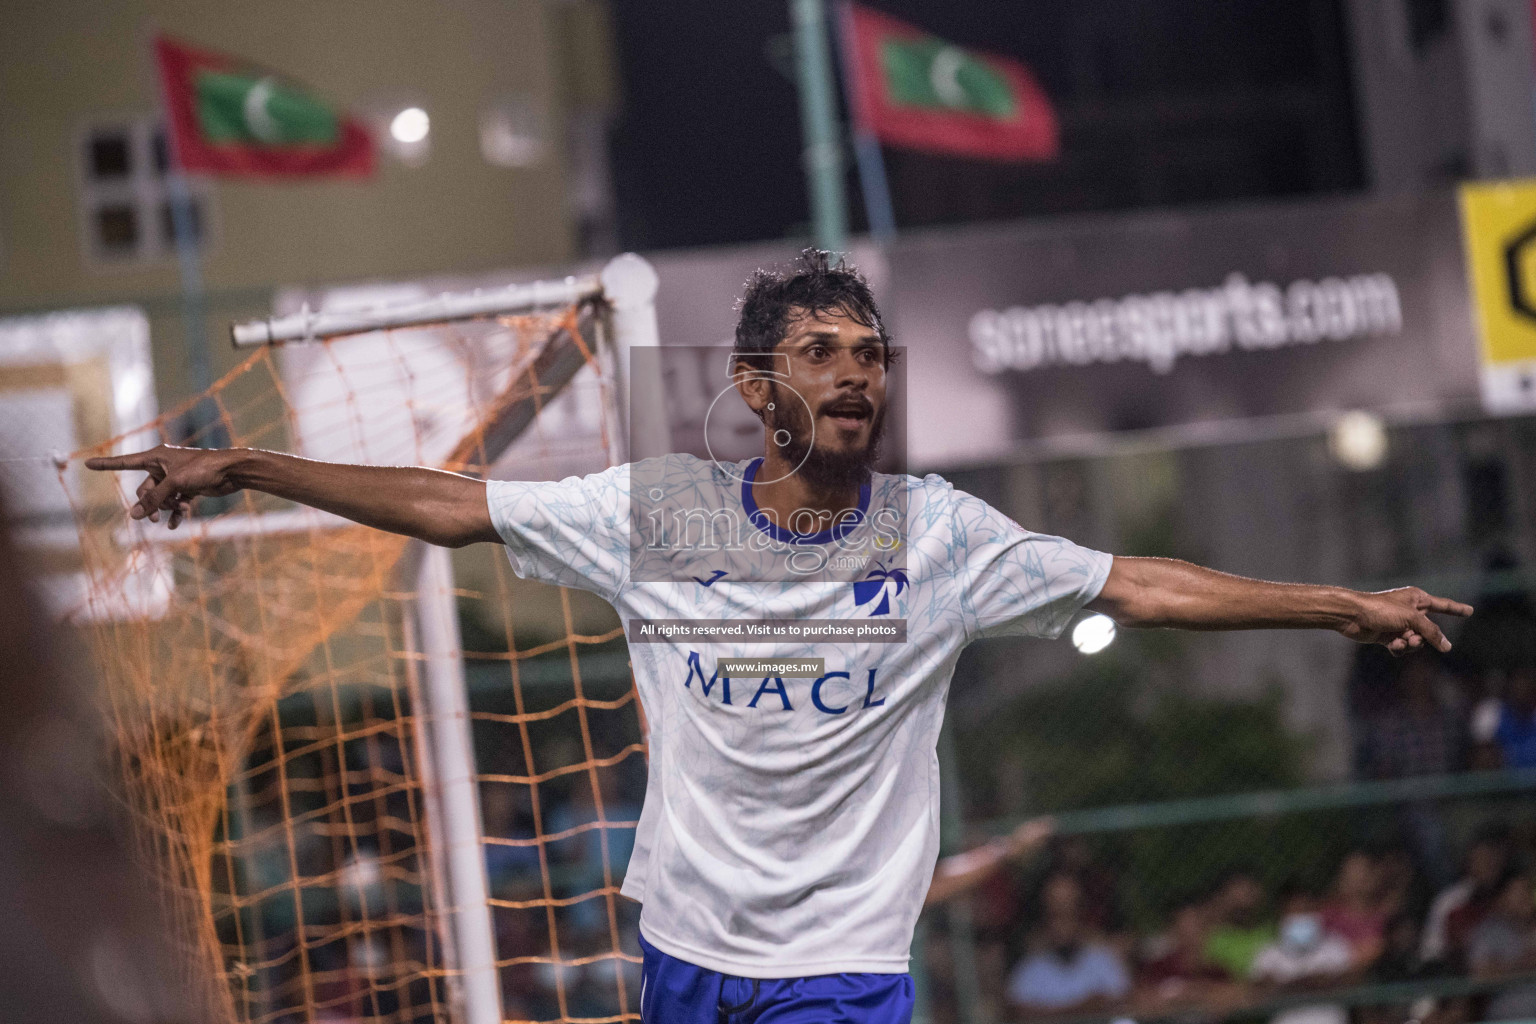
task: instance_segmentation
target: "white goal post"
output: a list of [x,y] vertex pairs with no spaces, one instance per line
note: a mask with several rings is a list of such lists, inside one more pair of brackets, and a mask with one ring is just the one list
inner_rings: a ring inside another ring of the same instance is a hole
[[[416,543],[403,561],[404,589],[415,593],[414,614],[406,629],[422,655],[422,671],[412,684],[424,706],[415,717],[427,802],[434,882],[452,933],[444,937],[453,986],[450,1001],[463,1024],[499,1024],[502,1004],[482,841],[483,832],[451,559],[446,550]],[[649,453],[667,450],[666,423],[659,421],[631,424],[627,396],[632,387],[659,388],[660,380],[637,382],[629,378],[629,350],[659,344],[654,299],[659,281],[653,267],[639,255],[625,254],[610,261],[600,273],[480,291],[442,294],[430,299],[338,312],[302,310],[296,314],[232,325],[231,338],[236,346],[300,343],[374,331],[532,313],[570,306],[587,306],[594,315],[596,356],[611,384],[605,418],[615,460],[637,450]],[[532,423],[537,407],[570,381],[586,362],[578,344],[558,330],[527,356],[542,393],[504,408],[484,430],[487,463],[495,461]],[[345,525],[347,521],[304,510],[243,517],[238,526],[218,525],[248,535]],[[158,533],[157,543],[173,544],[198,539],[194,536]]]

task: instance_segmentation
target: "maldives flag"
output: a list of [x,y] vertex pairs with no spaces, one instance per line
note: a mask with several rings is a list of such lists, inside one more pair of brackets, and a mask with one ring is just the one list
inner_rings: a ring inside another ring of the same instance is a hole
[[341,115],[294,83],[229,56],[199,50],[161,36],[155,44],[172,145],[178,165],[184,170],[250,177],[283,177],[332,175],[367,176],[374,164],[372,136],[356,121]]
[[1008,161],[1050,160],[1059,154],[1058,130],[1053,106],[1026,66],[1014,59],[962,49],[905,22],[850,2],[843,8],[843,39],[853,111],[861,126],[886,144],[931,152]]

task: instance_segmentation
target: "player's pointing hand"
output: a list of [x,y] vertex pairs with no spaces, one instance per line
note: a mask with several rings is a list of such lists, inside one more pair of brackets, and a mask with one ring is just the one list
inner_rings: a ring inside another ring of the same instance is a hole
[[1345,636],[1358,642],[1382,644],[1396,656],[1423,646],[1426,642],[1443,653],[1450,650],[1451,644],[1439,627],[1428,617],[1430,612],[1464,617],[1472,615],[1473,608],[1465,604],[1429,594],[1415,586],[1361,595],[1353,619],[1338,630]]
[[197,497],[226,495],[240,488],[230,477],[231,453],[223,450],[210,450],[162,445],[147,451],[120,456],[91,458],[86,461],[87,469],[112,471],[141,470],[149,474],[137,489],[137,501],[129,510],[129,517],[157,522],[161,511],[170,512],[169,528],[175,529],[190,513],[192,500]]

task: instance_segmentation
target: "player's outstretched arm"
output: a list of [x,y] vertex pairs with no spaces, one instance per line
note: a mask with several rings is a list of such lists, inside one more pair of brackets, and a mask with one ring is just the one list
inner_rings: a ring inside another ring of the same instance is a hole
[[1162,558],[1116,557],[1102,591],[1087,607],[1105,614],[1124,626],[1220,630],[1267,628],[1329,628],[1361,643],[1381,644],[1397,655],[1428,643],[1444,653],[1452,645],[1428,615],[1432,612],[1464,617],[1472,614],[1472,607],[1410,586],[1371,594],[1340,587],[1268,582],[1227,574],[1178,560]]
[[433,469],[410,467],[377,467],[328,463],[254,449],[197,449],[163,445],[147,451],[127,455],[87,459],[90,470],[145,471],[148,475],[138,488],[136,502],[130,509],[131,518],[158,521],[161,513],[169,513],[169,526],[174,529],[190,512],[196,497],[226,495],[242,489],[258,490],[332,513],[368,526],[449,547],[500,539],[489,517],[485,483],[470,477]]

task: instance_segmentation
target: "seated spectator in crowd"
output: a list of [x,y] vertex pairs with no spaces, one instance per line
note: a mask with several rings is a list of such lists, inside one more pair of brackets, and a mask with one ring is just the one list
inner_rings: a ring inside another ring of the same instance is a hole
[[[1434,892],[1413,853],[1405,845],[1391,845],[1375,856],[1379,878],[1378,904],[1386,919],[1403,914],[1410,914],[1417,921],[1422,921]],[[1443,872],[1448,881],[1454,872],[1448,869]]]
[[1434,965],[1427,965],[1420,957],[1422,937],[1418,922],[1411,913],[1401,912],[1390,918],[1384,928],[1381,954],[1371,965],[1368,976],[1372,981],[1384,983],[1410,981],[1440,973]]
[[[1361,646],[1356,652],[1354,669],[1350,679],[1351,713],[1355,742],[1355,769],[1360,778],[1385,779],[1448,773],[1460,769],[1467,760],[1466,695],[1456,686],[1438,659],[1424,657],[1396,658],[1384,649]],[[1439,805],[1432,801],[1409,801],[1396,808],[1402,829],[1419,862],[1438,886],[1449,882],[1454,868],[1445,855],[1445,826]]]
[[492,895],[503,898],[517,898],[540,887],[540,852],[534,828],[529,787],[505,784],[484,784],[481,788],[482,818],[487,839],[483,846],[488,881]]
[[[1461,764],[1464,730],[1453,707],[1447,706],[1437,685],[1438,663],[1430,657],[1394,659],[1396,670],[1391,690],[1364,717],[1359,753],[1360,767],[1364,777],[1382,779],[1454,772]],[[1380,657],[1380,653],[1362,648],[1363,656]]]
[[1082,886],[1074,875],[1060,870],[1047,878],[1041,893],[1044,924],[1031,942],[1031,951],[1015,967],[1009,979],[1007,995],[1010,1002],[1021,1009],[1042,1012],[1098,1009],[1118,1002],[1130,994],[1130,979],[1119,953],[1090,929],[1084,916]]
[[1207,905],[1207,920],[1212,924],[1204,946],[1205,959],[1224,969],[1233,978],[1247,978],[1257,952],[1274,941],[1275,929],[1265,917],[1265,894],[1259,882],[1249,873],[1236,871],[1228,874],[1217,885]]
[[[987,995],[987,1005],[995,1011],[1007,987],[1008,966],[1012,959],[1009,948],[1023,915],[1025,901],[1017,869],[1029,860],[1046,844],[1054,830],[1053,818],[1027,819],[1007,835],[978,842],[969,849],[938,860],[924,906],[931,909],[964,899],[968,910],[974,943],[975,967],[979,984]],[[940,953],[940,943],[928,943],[927,954],[928,981],[937,992],[954,991],[954,963]]]
[[1325,931],[1346,940],[1350,945],[1356,966],[1367,966],[1380,955],[1386,915],[1380,904],[1381,876],[1377,859],[1360,849],[1346,855],[1340,865],[1330,897],[1320,912]]
[[[1259,951],[1252,964],[1249,978],[1256,983],[1288,988],[1326,987],[1344,982],[1356,967],[1356,958],[1348,940],[1326,929],[1319,904],[1315,897],[1298,888],[1288,892],[1282,903],[1282,915],[1276,940]],[[1315,1004],[1285,1010],[1275,1016],[1270,1024],[1349,1024],[1348,1010],[1336,1004]]]
[[1078,880],[1082,893],[1082,913],[1087,926],[1107,938],[1119,937],[1124,942],[1117,942],[1123,952],[1129,949],[1131,940],[1121,901],[1118,876],[1094,854],[1094,848],[1083,835],[1060,836],[1054,851],[1052,870],[1069,872]]
[[1420,954],[1425,962],[1444,962],[1458,967],[1464,960],[1467,942],[1472,932],[1491,907],[1498,892],[1511,873],[1513,856],[1513,837],[1507,825],[1495,822],[1480,828],[1467,851],[1465,877],[1437,895],[1431,905],[1423,931]]
[[1209,931],[1206,905],[1199,901],[1188,901],[1175,909],[1169,928],[1155,941],[1138,973],[1138,1002],[1153,1013],[1158,1003],[1196,1001],[1207,1003],[1216,1001],[1227,1002],[1238,995],[1231,974],[1205,957],[1205,946]]
[[[1419,955],[1422,938],[1416,916],[1400,911],[1389,919],[1384,930],[1382,954],[1371,967],[1367,976],[1370,982],[1380,984],[1412,983],[1446,974],[1443,964],[1424,962]],[[1425,1024],[1461,1024],[1469,1019],[1467,1001],[1464,997],[1439,998],[1431,995],[1421,995],[1408,1001],[1365,1005],[1356,1008],[1357,1024],[1404,1024],[1415,1021]]]
[[1526,664],[1515,668],[1506,679],[1502,698],[1483,702],[1474,712],[1472,730],[1475,741],[1496,749],[1500,766],[1507,769],[1536,768],[1536,666]]
[[[1489,912],[1478,925],[1471,936],[1468,953],[1468,965],[1476,975],[1488,977],[1536,971],[1536,904],[1530,879],[1522,875],[1514,875],[1506,880]],[[1486,1020],[1536,1019],[1536,983],[1526,982],[1503,990],[1492,997],[1483,1015]]]
[[[633,851],[640,804],[623,793],[622,773],[616,766],[595,771],[595,780],[583,775],[571,789],[570,798],[552,807],[546,814],[547,835],[564,837],[547,841],[546,848],[552,868],[553,891],[558,899],[601,892],[609,882],[616,885],[622,879]],[[569,905],[565,913],[574,926],[583,931],[607,931],[608,923],[606,899],[589,897]]]

